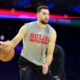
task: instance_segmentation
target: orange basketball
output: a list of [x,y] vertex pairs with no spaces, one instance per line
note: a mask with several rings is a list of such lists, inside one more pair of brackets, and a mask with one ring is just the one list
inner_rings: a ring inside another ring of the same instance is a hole
[[0,48],[0,60],[6,62],[12,60],[12,59],[14,56],[15,52],[13,47],[9,45],[2,45],[1,43]]

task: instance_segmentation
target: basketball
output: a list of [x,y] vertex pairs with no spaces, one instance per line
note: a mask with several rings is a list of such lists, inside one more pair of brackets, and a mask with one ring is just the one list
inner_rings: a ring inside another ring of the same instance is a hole
[[0,60],[4,62],[7,62],[12,60],[15,54],[14,48],[12,46],[8,45],[2,45],[1,43],[0,48]]

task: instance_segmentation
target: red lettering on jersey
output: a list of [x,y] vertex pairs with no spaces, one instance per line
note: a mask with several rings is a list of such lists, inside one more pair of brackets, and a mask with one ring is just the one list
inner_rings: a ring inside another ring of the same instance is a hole
[[33,39],[35,35],[32,33],[30,35],[30,40],[32,37]]
[[45,44],[49,43],[48,42],[48,36],[43,35],[39,34],[35,34],[31,33],[30,35],[30,39],[28,39],[32,42],[35,42]]

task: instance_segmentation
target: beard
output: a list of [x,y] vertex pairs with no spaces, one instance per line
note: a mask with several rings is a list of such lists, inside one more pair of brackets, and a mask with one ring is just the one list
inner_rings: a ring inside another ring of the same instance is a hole
[[42,20],[40,22],[45,25],[48,24],[48,21],[46,22]]

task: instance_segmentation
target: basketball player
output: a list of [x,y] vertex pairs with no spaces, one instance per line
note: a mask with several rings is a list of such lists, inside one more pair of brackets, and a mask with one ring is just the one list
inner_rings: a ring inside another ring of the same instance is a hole
[[[51,75],[49,69],[49,67],[52,61],[54,49],[55,47],[56,39],[57,35],[55,30],[48,24],[50,14],[49,10],[47,6],[41,6],[37,8],[37,21],[35,21],[28,23],[24,24],[20,29],[17,35],[10,41],[5,42],[1,42],[1,44],[7,44],[13,46],[15,48],[22,39],[23,39],[23,48],[21,52],[21,56],[19,60],[20,64],[20,74],[21,80],[31,80],[31,71],[37,78],[37,80],[52,80]],[[48,49],[47,51],[47,55],[45,54],[46,50],[47,49]],[[29,74],[30,72],[30,76]]]

